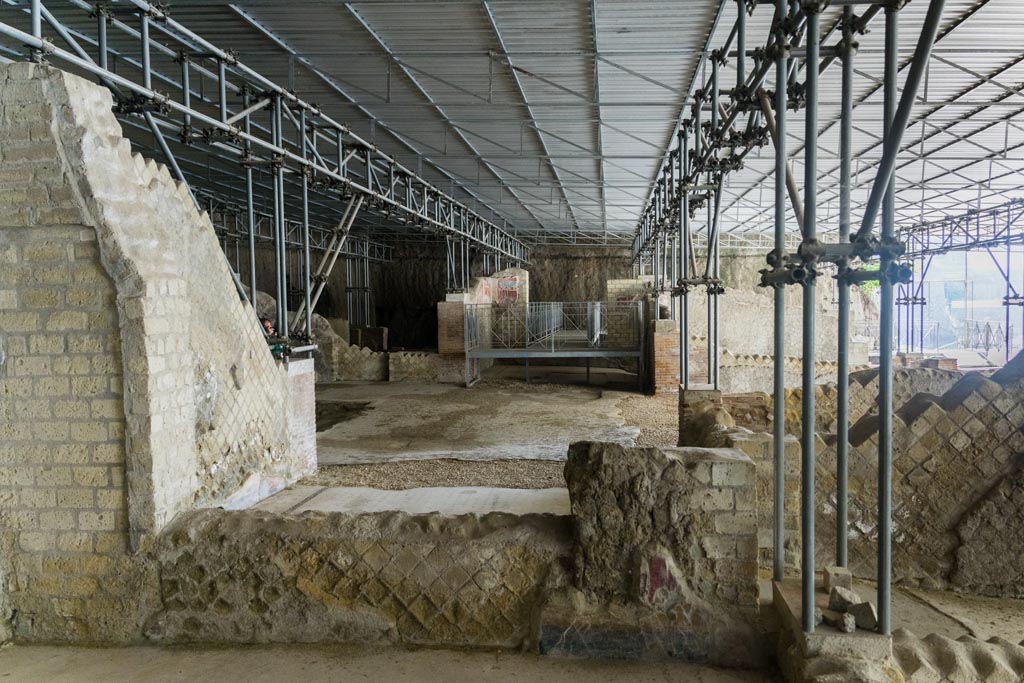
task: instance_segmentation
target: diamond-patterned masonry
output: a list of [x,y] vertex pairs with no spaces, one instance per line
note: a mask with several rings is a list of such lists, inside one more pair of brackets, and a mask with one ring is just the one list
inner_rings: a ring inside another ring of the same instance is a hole
[[166,640],[262,642],[269,641],[333,641],[385,639],[406,643],[518,648],[529,640],[537,611],[558,571],[557,559],[568,554],[569,536],[567,518],[551,516],[516,516],[494,513],[481,517],[410,516],[401,512],[360,515],[308,513],[300,517],[277,516],[266,513],[206,511],[188,514],[164,539],[161,549],[161,589],[165,607],[146,627],[149,637]]

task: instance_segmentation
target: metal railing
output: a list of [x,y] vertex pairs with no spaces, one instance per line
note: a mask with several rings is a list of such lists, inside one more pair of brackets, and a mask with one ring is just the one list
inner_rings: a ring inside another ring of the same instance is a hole
[[641,346],[643,316],[640,302],[617,304],[601,302],[532,302],[507,306],[499,304],[474,304],[465,306],[465,348],[468,355],[477,352],[507,352],[508,357],[514,357],[518,352],[534,354],[565,352],[592,352],[595,356],[603,352],[639,352]]
[[1006,340],[1014,338],[1013,326],[1006,327],[1004,321],[985,321],[965,319],[957,329],[957,343],[959,348],[985,351],[987,353],[993,350],[1003,350],[1006,345]]

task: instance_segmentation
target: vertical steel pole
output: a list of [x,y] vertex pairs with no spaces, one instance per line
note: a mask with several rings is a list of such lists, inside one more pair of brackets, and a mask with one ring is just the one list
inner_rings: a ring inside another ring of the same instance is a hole
[[[251,124],[250,115],[246,114],[244,121],[244,130],[247,136],[244,145],[245,173],[246,177],[246,215],[248,232],[250,299],[255,311],[256,309],[256,293],[257,289],[256,260],[255,216],[253,188],[253,170],[251,164],[251,142],[247,139],[251,132]],[[247,90],[244,96],[244,107],[248,108],[250,97]]]
[[97,63],[100,68],[108,71],[107,27],[107,15],[104,9],[98,7],[96,11],[97,23],[97,37],[98,59]]
[[151,89],[152,85],[152,80],[150,54],[149,23],[149,15],[144,11],[140,13],[140,38],[143,84],[145,88]]
[[[773,374],[773,509],[774,513],[773,532],[773,579],[780,582],[784,576],[784,566],[785,424],[785,387],[784,380],[785,326],[785,287],[780,284],[774,287]],[[779,267],[785,251],[786,177],[787,160],[786,141],[787,107],[788,47],[782,21],[787,14],[787,0],[776,0],[777,36],[775,106],[776,124],[775,149],[775,183],[774,248]]]
[[[879,390],[878,489],[878,544],[877,563],[878,631],[887,636],[891,631],[891,549],[892,527],[892,416],[893,409],[892,324],[894,301],[893,284],[887,276],[887,270],[894,261],[889,257],[883,256],[881,264]],[[898,72],[898,11],[889,5],[885,10],[885,42],[883,88],[884,92],[884,143],[893,144],[892,136],[896,134],[894,123],[897,98],[896,83]],[[895,190],[894,173],[878,179],[888,181],[882,204],[881,240],[893,240],[895,227]]]
[[[689,268],[690,258],[689,250],[690,240],[689,192],[688,188],[690,175],[689,160],[689,144],[688,131],[684,129],[681,138],[681,149],[683,169],[681,180],[683,184],[681,196],[680,214],[682,242],[682,278],[687,281],[690,276]],[[682,289],[682,322],[680,328],[680,358],[683,389],[689,389],[689,284]]]
[[370,283],[369,264],[368,251],[369,245],[367,244],[363,257],[363,318],[365,326],[370,326],[372,322],[370,311]]
[[[279,160],[275,159],[273,170],[273,178],[275,225],[275,255],[277,310],[277,325],[278,335],[287,336],[288,319],[287,314],[286,246],[285,244],[286,230],[284,223],[284,206],[283,175]],[[282,145],[282,105],[280,96],[275,96],[274,103],[272,129],[273,144],[279,149]]]
[[[801,482],[802,558],[802,624],[804,632],[813,633],[815,629],[815,533],[815,469],[815,319],[816,285],[813,271],[815,263],[807,263],[808,276],[803,286],[802,385],[801,446],[802,451]],[[805,162],[804,239],[807,243],[816,239],[816,193],[819,49],[820,33],[820,17],[815,7],[807,10],[807,48],[805,131]]]
[[714,217],[712,232],[714,236],[713,252],[714,256],[712,274],[714,279],[713,318],[714,324],[713,389],[720,390],[720,298],[721,286],[719,282],[720,278],[720,215],[722,195],[721,175],[719,175],[718,186],[715,190]]
[[[303,168],[301,173],[302,217],[303,242],[302,246],[303,252],[302,274],[305,315],[305,334],[312,339],[311,275],[310,268],[311,249],[310,244],[309,203],[308,189],[309,179],[307,169]],[[308,148],[306,124],[306,111],[304,107],[300,112],[299,123],[299,130],[301,154],[304,160],[308,158]]]
[[1005,318],[1004,329],[1004,363],[1008,363],[1010,358],[1010,344],[1011,340],[1010,331],[1010,309],[1008,303],[1008,299],[1010,295],[1010,242],[1008,238],[1006,245],[1005,272],[1004,276],[1005,282],[1004,309]]
[[653,277],[653,289],[655,300],[654,320],[660,319],[660,307],[658,304],[658,299],[660,291],[661,263],[661,243],[660,236],[656,236],[654,242],[655,249],[652,267]]
[[[674,289],[678,276],[678,236],[673,236],[670,240],[671,247],[670,250],[670,261],[671,267],[668,288],[670,290]],[[677,319],[677,313],[676,296],[672,292],[670,296],[671,316],[672,321]]]
[[221,122],[226,122],[228,118],[226,75],[226,65],[224,59],[218,59],[218,65],[219,113]]
[[736,91],[734,91],[734,99],[738,97],[740,91],[745,83],[745,56],[746,34],[746,6],[747,0],[737,0],[736,44],[737,50],[736,73]]
[[[41,0],[32,0],[30,9],[31,31],[33,37],[42,40],[42,11]],[[42,51],[33,47],[31,54],[31,60],[34,62],[40,62],[42,59]]]
[[183,53],[181,57],[182,103],[186,110],[183,116],[183,136],[187,140],[191,133],[191,128],[192,118],[189,112],[191,108],[191,98],[189,57]]
[[345,264],[345,280],[346,284],[345,288],[346,302],[346,316],[350,323],[354,323],[353,298],[352,285],[353,279],[352,268],[353,258],[346,255]]
[[[717,390],[718,329],[717,285],[707,287],[708,364],[708,383]],[[712,69],[710,102],[711,110],[711,122],[708,144],[708,159],[715,153],[714,145],[717,141],[719,118],[719,61],[717,53],[711,56]],[[707,213],[707,231],[708,237],[707,258],[712,265],[710,272],[714,277],[717,258],[716,248],[717,236],[714,229],[715,223],[715,203],[712,199],[712,190],[708,190]],[[707,173],[707,185],[711,185],[712,173]]]
[[[844,276],[850,264],[844,261],[839,270],[838,288],[837,413],[837,496],[836,519],[836,564],[841,567],[848,566],[848,466],[849,432],[849,351],[850,284]],[[843,8],[843,41],[841,97],[839,222],[839,242],[845,243],[850,241],[850,217],[852,140],[853,26],[853,8],[848,5]]]

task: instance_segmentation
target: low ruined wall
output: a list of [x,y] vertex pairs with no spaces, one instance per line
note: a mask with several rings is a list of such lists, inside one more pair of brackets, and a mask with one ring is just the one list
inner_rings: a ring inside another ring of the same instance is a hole
[[543,651],[576,654],[667,654],[688,659],[742,665],[761,658],[760,639],[752,623],[758,601],[755,464],[739,450],[687,448],[670,449],[626,448],[615,444],[583,442],[571,445],[565,470],[572,505],[574,538],[572,589],[580,597],[569,600],[572,607],[555,602],[546,609],[541,644]]
[[[767,396],[748,395],[730,396],[711,389],[680,390],[679,409],[679,446],[684,447],[715,448],[723,447],[741,451],[754,463],[758,562],[762,573],[767,575],[773,565],[774,551],[774,437],[769,431],[753,431],[737,424],[733,414],[738,404],[742,406],[748,405],[749,401],[737,402],[738,398],[760,398],[759,405],[770,407]],[[784,476],[783,509],[785,566],[792,568],[798,567],[801,547],[800,520],[800,443],[795,437],[786,435],[784,445]]]
[[468,515],[457,517],[387,513],[359,515],[308,513],[300,517],[254,512],[203,511],[184,516],[164,538],[159,550],[162,609],[148,622],[147,637],[166,642],[321,642],[384,641],[409,644],[519,648],[531,639],[549,575],[569,549],[566,519],[552,516]]
[[287,374],[272,359],[253,311],[239,300],[210,222],[192,206],[184,187],[174,182],[166,169],[135,155],[112,114],[110,91],[47,66],[15,64],[0,67],[0,173],[7,205],[0,215],[0,512],[0,576],[5,577],[8,604],[0,612],[12,614],[15,637],[27,640],[123,641],[138,638],[143,617],[157,604],[155,569],[146,554],[154,535],[182,510],[225,503],[247,485],[268,494],[309,471],[309,447],[292,449],[286,406],[291,399]]
[[391,352],[389,356],[389,369],[388,376],[390,382],[438,382],[441,374],[441,358],[438,354],[422,352]]

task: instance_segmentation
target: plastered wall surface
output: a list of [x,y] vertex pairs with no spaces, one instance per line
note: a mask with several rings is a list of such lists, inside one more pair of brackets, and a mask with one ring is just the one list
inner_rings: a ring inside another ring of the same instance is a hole
[[268,494],[309,470],[310,452],[291,447],[287,410],[289,378],[270,356],[254,313],[240,301],[208,218],[195,210],[184,187],[174,182],[165,168],[133,154],[112,114],[109,90],[49,67],[17,63],[0,67],[0,173],[6,206],[0,217],[0,417],[0,531],[8,606],[17,638],[116,642],[133,638],[155,599],[152,564],[145,557],[153,535],[182,510],[221,504],[245,488]]

